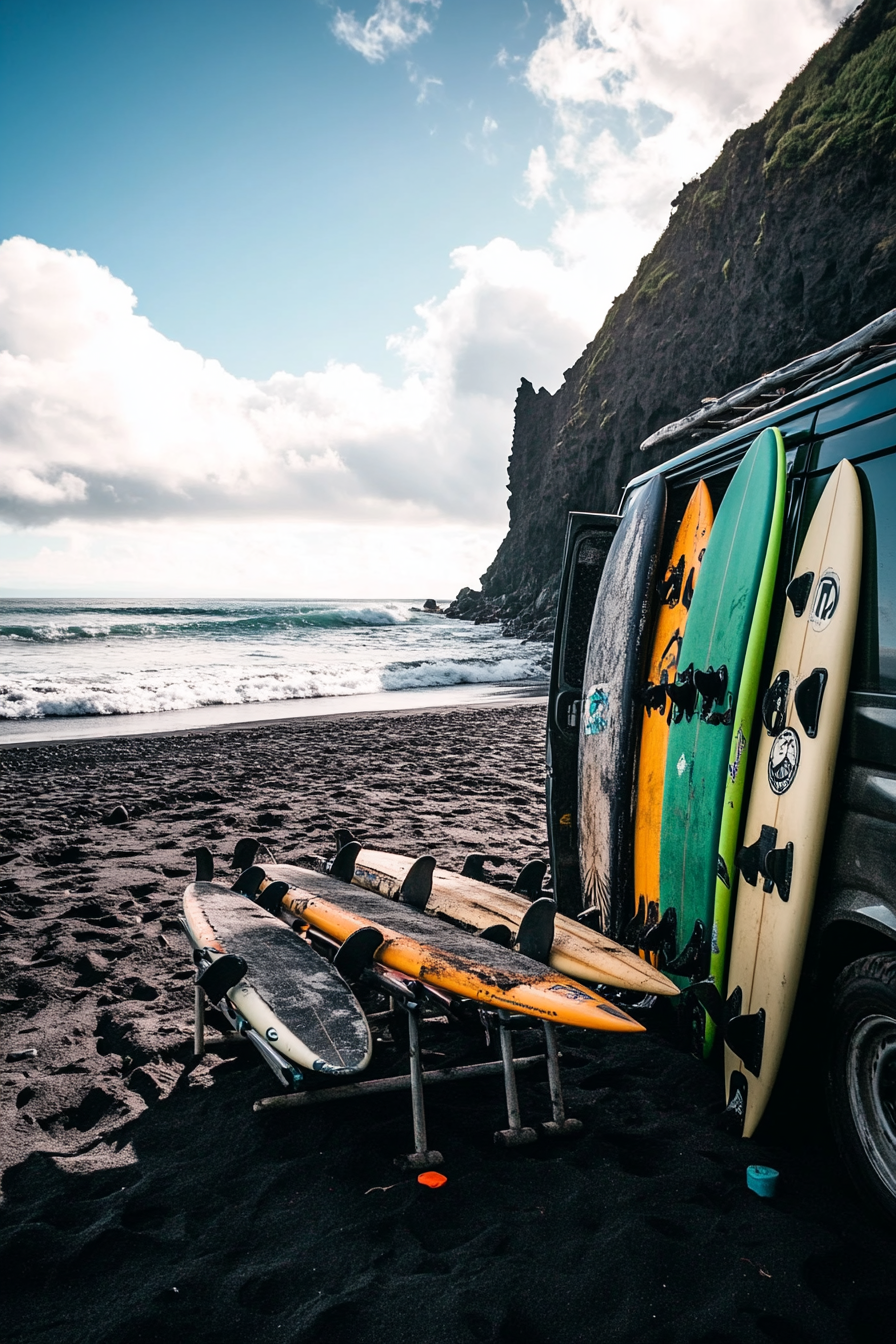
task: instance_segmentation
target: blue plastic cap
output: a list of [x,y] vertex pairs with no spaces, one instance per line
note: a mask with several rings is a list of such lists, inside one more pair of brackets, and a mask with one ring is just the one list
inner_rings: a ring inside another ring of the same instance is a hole
[[780,1172],[772,1168],[759,1165],[751,1165],[746,1168],[746,1179],[748,1188],[760,1196],[766,1198],[771,1198],[775,1193]]

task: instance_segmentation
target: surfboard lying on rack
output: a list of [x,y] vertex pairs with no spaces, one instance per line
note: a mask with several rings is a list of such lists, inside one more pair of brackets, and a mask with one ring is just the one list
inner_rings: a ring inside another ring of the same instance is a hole
[[275,916],[229,888],[211,881],[196,881],[186,888],[183,899],[183,925],[196,954],[199,971],[198,983],[214,1004],[226,999],[242,1029],[273,1067],[278,1065],[277,1056],[298,1068],[329,1075],[352,1075],[366,1068],[372,1056],[372,1039],[367,1020],[349,985],[330,963]]
[[[572,978],[647,994],[674,995],[680,991],[669,979],[644,960],[603,935],[561,914],[554,914],[554,936],[547,961],[553,970]],[[517,940],[521,925],[532,906],[525,896],[440,868],[431,860],[431,890],[424,907],[427,914],[438,916],[474,933],[493,928],[497,922],[509,931],[510,941]],[[358,886],[398,901],[404,895],[402,888],[412,870],[425,861],[363,847],[356,859],[353,882]]]
[[373,954],[373,960],[389,969],[417,979],[455,997],[473,1001],[487,1008],[505,1010],[556,1023],[612,1032],[641,1032],[645,1028],[621,1009],[594,992],[530,958],[428,916],[397,902],[386,908],[381,897],[339,879],[290,865],[262,865],[247,870],[237,880],[237,888],[262,896],[269,885],[284,882],[287,890],[280,895],[280,907],[341,945],[360,929],[376,929],[383,939]]

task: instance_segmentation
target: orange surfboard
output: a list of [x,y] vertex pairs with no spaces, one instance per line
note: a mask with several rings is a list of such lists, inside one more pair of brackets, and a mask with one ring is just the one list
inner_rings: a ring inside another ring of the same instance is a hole
[[635,829],[634,864],[636,920],[644,925],[655,924],[659,917],[660,854],[659,848],[669,723],[672,706],[661,688],[674,682],[690,604],[713,521],[713,508],[707,487],[702,479],[694,489],[675,537],[668,566],[660,587],[660,605],[647,675],[649,701],[644,711],[639,758]]
[[383,966],[489,1008],[527,1015],[555,1023],[613,1032],[642,1032],[642,1024],[594,991],[518,953],[437,920],[399,902],[385,902],[382,897],[333,878],[290,865],[263,865],[262,892],[270,882],[284,881],[288,888],[281,901],[281,908],[341,944],[362,927],[375,927],[384,938],[373,959]]

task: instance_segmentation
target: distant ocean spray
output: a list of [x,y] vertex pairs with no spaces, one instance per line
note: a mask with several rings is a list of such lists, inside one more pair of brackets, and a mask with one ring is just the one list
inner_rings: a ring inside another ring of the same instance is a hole
[[8,600],[0,601],[0,720],[142,713],[457,685],[540,681],[547,675],[545,646],[502,638],[497,626],[475,626],[421,611],[423,601],[242,601],[155,603]]

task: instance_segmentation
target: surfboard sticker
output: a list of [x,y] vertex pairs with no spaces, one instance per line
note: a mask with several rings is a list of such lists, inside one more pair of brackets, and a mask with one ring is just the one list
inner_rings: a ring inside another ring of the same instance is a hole
[[732,783],[736,782],[742,757],[747,744],[742,726],[738,726],[736,737],[735,753],[734,759],[728,767],[728,771],[729,777]]
[[607,690],[603,687],[596,685],[590,688],[585,699],[585,707],[583,729],[585,736],[591,736],[599,734],[607,728],[609,721],[609,695]]
[[776,795],[783,795],[792,785],[798,772],[800,759],[800,738],[793,728],[786,726],[775,739],[770,751],[767,774],[769,786]]
[[840,597],[840,576],[831,568],[827,568],[820,577],[816,588],[808,623],[819,633],[828,626],[836,611]]

